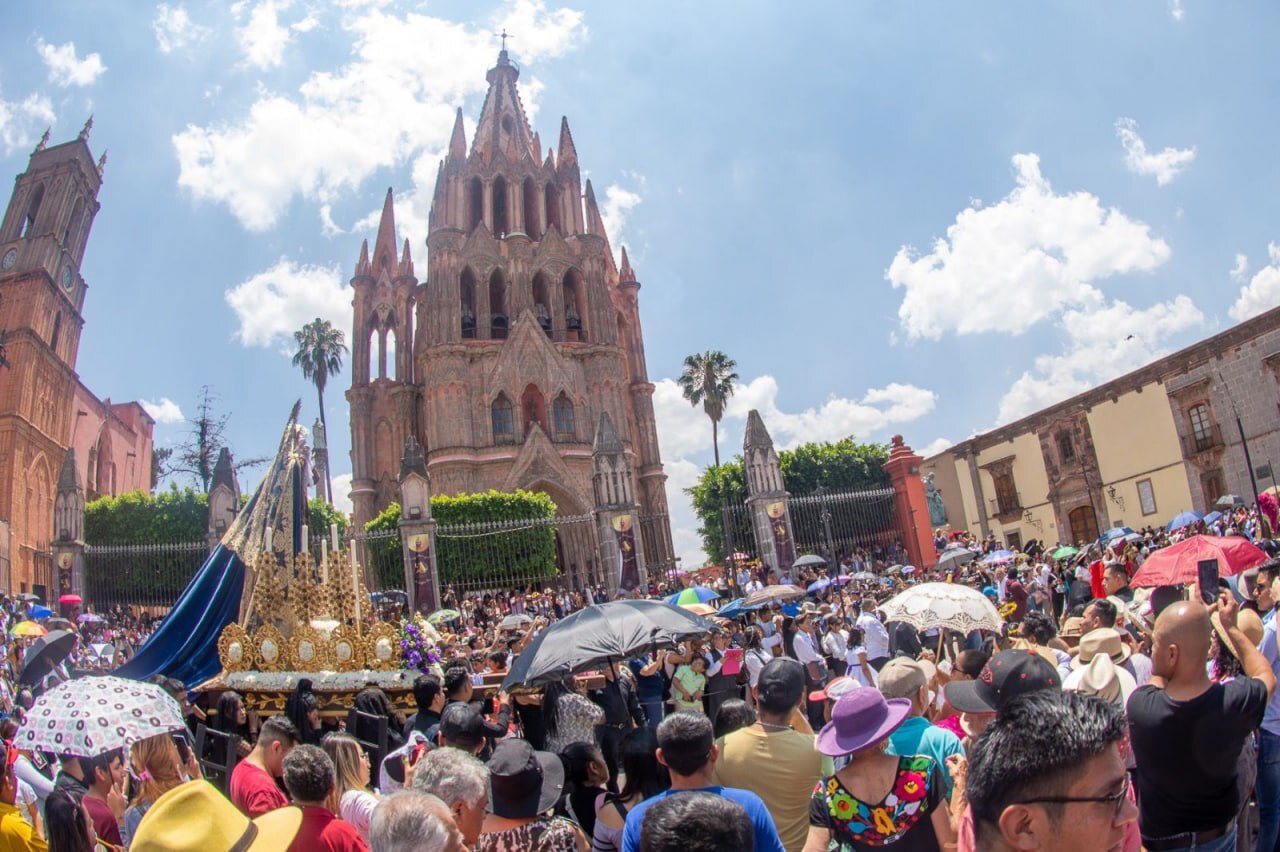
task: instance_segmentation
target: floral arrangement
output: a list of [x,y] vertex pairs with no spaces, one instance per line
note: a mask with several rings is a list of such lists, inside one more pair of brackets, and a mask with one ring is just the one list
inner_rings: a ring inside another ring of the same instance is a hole
[[407,668],[425,673],[429,670],[432,664],[439,663],[441,659],[438,649],[432,643],[439,636],[427,623],[414,620],[406,620],[402,629],[399,644],[402,660]]
[[241,691],[286,691],[294,689],[299,679],[304,678],[313,680],[313,688],[318,691],[358,691],[372,681],[385,690],[401,690],[410,688],[411,683],[405,671],[366,671],[351,672],[306,672],[292,671],[270,672],[242,672],[228,673],[225,677],[225,688]]

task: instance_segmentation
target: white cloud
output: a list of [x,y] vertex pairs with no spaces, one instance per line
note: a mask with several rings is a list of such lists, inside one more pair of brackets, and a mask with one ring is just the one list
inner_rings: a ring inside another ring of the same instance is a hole
[[225,299],[240,321],[235,336],[243,346],[277,347],[291,353],[293,349],[293,333],[305,324],[318,317],[329,321],[344,331],[346,343],[350,347],[352,338],[350,333],[352,288],[342,282],[340,269],[336,266],[329,267],[299,264],[283,257],[270,268],[252,276],[224,294]]
[[[292,37],[291,28],[280,23],[279,15],[291,5],[290,0],[262,0],[250,10],[246,24],[236,30],[236,37],[248,65],[260,69],[269,69],[282,66],[284,53]],[[237,4],[235,11],[239,13],[243,8],[243,4]]]
[[350,515],[355,510],[350,495],[353,477],[351,472],[332,476],[333,502],[334,507],[344,514]]
[[[615,183],[606,187],[600,211],[611,246],[616,255],[628,241],[626,229],[627,221],[632,210],[642,202],[643,198],[638,192],[628,189],[619,184]],[[644,180],[642,176],[639,181],[642,187]]]
[[156,15],[152,22],[152,28],[160,51],[166,54],[179,50],[204,39],[210,32],[209,28],[197,25],[191,19],[184,6],[180,5],[172,6],[162,3],[157,6]]
[[0,141],[7,155],[18,149],[33,144],[42,125],[47,126],[54,122],[55,116],[50,98],[33,92],[20,101],[7,101],[0,97]]
[[1155,176],[1158,186],[1169,185],[1196,157],[1196,146],[1183,149],[1167,147],[1156,153],[1149,153],[1145,142],[1138,133],[1136,120],[1123,117],[1117,120],[1115,127],[1125,151],[1125,166],[1131,173],[1147,176]]
[[[1280,304],[1280,245],[1269,242],[1268,249],[1269,264],[1259,269],[1241,289],[1240,294],[1228,312],[1233,319],[1239,322],[1257,315]],[[1244,255],[1237,255],[1236,269],[1232,273],[1233,278],[1243,281],[1248,269],[1248,261]]]
[[[782,411],[777,404],[778,386],[775,378],[766,374],[741,384],[727,407],[719,428],[720,454],[723,463],[740,454],[746,418],[750,409],[758,409],[778,448],[787,449],[809,441],[832,441],[855,435],[861,440],[930,413],[936,404],[936,393],[911,385],[895,383],[867,390],[859,399],[832,397],[818,406],[795,412]],[[673,378],[656,381],[653,400],[661,451],[668,479],[667,490],[675,550],[688,568],[704,561],[696,516],[683,489],[695,483],[712,454],[712,426],[700,407],[689,406]]]
[[898,312],[901,325],[910,338],[939,339],[945,331],[965,334],[995,331],[1018,334],[1065,308],[1101,304],[1101,294],[1092,283],[1111,275],[1152,270],[1166,262],[1171,250],[1164,241],[1151,235],[1148,225],[1129,218],[1115,208],[1104,208],[1096,196],[1082,191],[1057,195],[1041,172],[1037,154],[1017,154],[1012,159],[1017,185],[1006,197],[989,207],[970,206],[959,213],[944,238],[936,239],[929,254],[920,255],[908,245],[897,252],[885,275],[894,287],[906,290]]
[[[295,196],[324,204],[354,190],[376,172],[428,154],[425,183],[417,177],[416,190],[426,196],[417,205],[427,209],[437,160],[448,143],[456,106],[486,90],[485,72],[496,56],[491,26],[473,27],[412,12],[397,16],[368,5],[340,22],[353,41],[351,62],[338,68],[313,72],[294,95],[265,92],[239,120],[217,125],[190,125],[172,138],[180,165],[179,184],[199,199],[225,204],[247,229],[270,229]],[[510,47],[525,63],[563,54],[586,34],[578,13],[553,10],[534,0],[514,0],[497,20],[521,20],[520,40]],[[260,156],[262,150],[288,150],[291,156],[267,161]]]
[[1144,365],[1165,352],[1169,338],[1204,322],[1203,314],[1186,295],[1139,310],[1117,299],[1105,307],[1066,311],[1060,323],[1068,339],[1065,353],[1037,355],[1032,369],[1023,373],[1001,399],[997,424],[1007,423]]
[[178,404],[165,396],[153,401],[144,399],[138,401],[144,409],[158,424],[171,424],[183,422],[185,417]]
[[1173,19],[1177,21],[1183,21],[1185,14],[1185,10],[1182,3],[1182,0],[1169,0],[1169,12]]
[[939,437],[921,447],[912,447],[921,456],[927,459],[950,448],[955,442],[943,437]]
[[90,53],[82,59],[78,58],[76,48],[72,41],[58,46],[51,45],[37,38],[37,50],[42,60],[49,69],[49,80],[60,86],[87,86],[95,82],[107,69],[98,53]]

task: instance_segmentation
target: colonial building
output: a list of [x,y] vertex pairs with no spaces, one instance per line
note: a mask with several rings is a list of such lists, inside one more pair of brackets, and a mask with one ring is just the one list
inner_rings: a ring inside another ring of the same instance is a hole
[[8,574],[0,563],[0,587],[17,592],[51,587],[53,573],[46,545],[59,534],[54,528],[54,491],[71,447],[76,471],[89,497],[150,488],[153,420],[138,404],[101,401],[80,382],[75,369],[87,286],[79,271],[91,227],[100,206],[96,198],[102,183],[105,155],[95,163],[88,146],[90,122],[75,140],[48,148],[47,133],[30,157],[28,169],[19,176],[0,227],[0,318],[7,366],[0,366],[0,522],[7,522],[9,540],[0,546],[9,556]]
[[1119,378],[1002,427],[970,438],[927,460],[921,468],[941,494],[949,525],[1021,545],[1030,539],[1067,542],[1089,542],[1110,526],[1161,526],[1183,510],[1212,511],[1219,498],[1232,494],[1252,503],[1255,493],[1277,485],[1275,464],[1280,462],[1280,308],[1276,308]]
[[363,524],[396,498],[397,474],[406,438],[413,436],[426,450],[433,492],[445,494],[523,488],[549,493],[562,515],[581,515],[595,509],[592,481],[592,441],[603,415],[609,415],[633,471],[634,497],[641,520],[660,517],[661,549],[670,550],[664,471],[660,457],[637,298],[640,285],[624,249],[617,267],[590,182],[582,184],[578,158],[567,120],[562,120],[557,149],[545,151],[525,115],[516,85],[520,73],[504,49],[488,75],[489,89],[469,149],[459,109],[446,158],[440,164],[429,220],[426,276],[419,282],[408,242],[397,242],[392,193],[388,191],[376,239],[362,246],[352,282],[354,293],[351,406],[354,521]]

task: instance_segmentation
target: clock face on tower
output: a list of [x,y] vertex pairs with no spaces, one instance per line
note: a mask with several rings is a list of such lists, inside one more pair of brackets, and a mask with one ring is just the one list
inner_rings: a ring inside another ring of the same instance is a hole
[[0,268],[7,271],[13,267],[16,261],[17,256],[17,252],[16,248],[10,248],[3,256],[0,260]]
[[68,264],[63,267],[61,275],[61,283],[64,289],[68,291],[72,289],[74,282],[74,274],[71,265]]

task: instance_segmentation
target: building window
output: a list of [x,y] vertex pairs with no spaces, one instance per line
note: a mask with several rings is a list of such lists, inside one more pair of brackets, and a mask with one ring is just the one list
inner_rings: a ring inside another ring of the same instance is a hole
[[1075,452],[1072,438],[1069,433],[1064,432],[1057,435],[1057,440],[1060,459],[1064,462],[1072,461],[1075,457]]
[[1198,403],[1190,408],[1187,412],[1188,421],[1190,426],[1193,445],[1196,452],[1202,452],[1216,446],[1221,445],[1220,430],[1213,424],[1209,408],[1205,403]]
[[1021,533],[1017,531],[1006,532],[1005,537],[1006,547],[1011,550],[1021,550],[1022,544]]
[[1157,513],[1157,506],[1152,481],[1149,479],[1139,480],[1136,484],[1140,503],[1141,511],[1144,516]]
[[1219,469],[1213,469],[1201,474],[1201,486],[1205,509],[1211,509],[1219,498],[1227,494],[1223,472]]
[[499,395],[491,405],[491,415],[492,429],[495,443],[511,443],[514,439],[514,425],[512,404],[505,396]]
[[28,206],[28,211],[26,217],[24,218],[19,237],[24,238],[31,237],[32,233],[44,195],[45,190],[43,185],[39,185],[36,189]]
[[55,316],[50,339],[50,348],[56,353],[60,336],[61,318],[60,311]]
[[1020,511],[1021,507],[1013,477],[1011,473],[1002,473],[993,475],[997,504],[997,514],[1008,514]]
[[553,421],[555,431],[558,437],[571,437],[575,432],[575,422],[573,402],[562,392],[553,402]]

